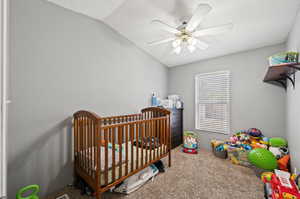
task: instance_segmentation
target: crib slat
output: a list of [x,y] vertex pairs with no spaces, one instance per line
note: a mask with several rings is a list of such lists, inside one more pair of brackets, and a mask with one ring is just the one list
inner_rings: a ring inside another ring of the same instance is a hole
[[[99,155],[96,153],[98,153],[97,146],[97,137],[96,132],[97,134],[96,129],[96,125],[97,125],[95,122],[93,126],[94,130],[94,137],[93,135],[94,139],[94,167],[98,169],[100,168],[98,168],[97,157],[95,156]],[[95,179],[97,176],[95,172],[95,174]]]
[[86,117],[84,117],[83,120],[83,154],[84,152],[83,167],[85,171],[86,167],[86,158],[87,160],[86,156],[87,158],[86,153],[86,134],[85,136],[86,132]]
[[80,122],[79,133],[79,145],[80,157],[79,155],[80,159],[79,166],[82,167],[83,161],[82,163],[83,156],[82,141],[83,131],[82,133],[83,129],[82,118],[81,116],[79,122]]
[[81,121],[79,122],[81,122],[80,135],[80,152],[81,156],[80,161],[80,167],[83,168],[83,155],[84,157],[83,150],[84,150],[83,147],[83,127],[84,129],[83,124],[83,117],[81,117]]
[[112,181],[115,181],[115,128],[112,128]]
[[122,149],[123,133],[123,127],[124,126],[118,128],[118,135],[119,151],[119,178],[123,177],[122,176]]
[[[145,140],[148,140],[149,136],[148,134],[149,130],[148,132],[149,128],[149,122],[147,119],[145,122]],[[145,156],[145,161],[147,164],[148,160],[148,154],[149,150],[147,144],[147,142],[144,143],[147,145],[144,146],[145,150],[146,155],[145,153],[146,158]]]
[[140,126],[141,137],[140,135],[141,144],[140,142],[141,146],[138,147],[141,148],[141,165],[144,165],[144,143],[143,145],[144,141],[144,124],[146,123],[141,123]]
[[136,169],[140,168],[139,167],[139,149],[138,145],[139,139],[139,130],[138,126],[140,125],[136,124],[135,127],[136,127],[135,132],[136,130],[136,146],[137,144],[136,149]]
[[167,127],[168,123],[167,125],[167,118],[165,121],[165,127],[164,131],[165,135],[165,153],[167,153],[169,140],[168,135],[167,129],[168,131]]
[[125,162],[126,160],[125,164],[126,162],[125,169],[125,174],[127,177],[128,173],[128,140],[129,140],[128,136],[129,130],[129,126],[125,126],[125,138],[126,142],[125,147],[125,154],[126,152],[125,157]]
[[109,129],[105,129],[104,132],[105,148],[105,167],[104,172],[105,180],[105,184],[108,184],[108,152],[109,154],[108,149],[108,137]]
[[156,148],[156,157],[158,158],[160,154],[159,155],[159,150],[160,146],[159,148],[160,144],[160,131],[159,127],[161,126],[159,126],[160,120],[161,119],[157,120],[156,121],[156,138],[157,136],[156,142],[156,146],[159,146],[157,147]]
[[79,139],[78,132],[78,120],[77,116],[74,120],[74,141],[75,149],[74,147],[75,154],[74,152],[75,158],[75,165],[77,165],[78,161],[78,154],[79,156],[78,151],[79,153],[78,146],[78,137]]
[[[157,125],[157,120],[154,120],[153,123],[153,139],[154,137],[153,144],[153,159],[156,159],[156,145],[157,133],[156,135],[157,131],[157,128],[156,123]],[[154,118],[156,114],[156,113],[157,112],[152,113],[154,114]]]
[[164,131],[164,120],[165,120],[164,118],[161,122],[162,127],[161,125],[162,135],[162,146],[161,149],[163,155],[164,153],[164,147],[165,141],[164,143],[165,138]]
[[134,143],[134,126],[132,123],[130,126],[130,133],[131,147],[131,161],[132,159],[131,164],[131,172],[134,171],[134,163],[133,159],[134,155],[134,147],[133,149]]
[[163,119],[161,123],[161,127],[162,137],[162,144],[161,151],[162,149],[162,154],[164,154],[164,150],[165,140],[164,127],[164,123],[165,119]]
[[95,132],[97,133],[96,140],[97,144],[96,142],[97,150],[96,156],[98,168],[97,166],[97,173],[96,177],[100,180],[98,182],[100,186],[101,184],[101,171],[102,165],[101,167],[102,162],[101,159],[102,161],[102,156],[100,142],[101,136],[103,133],[101,127],[100,129],[97,123],[95,126],[96,130]]
[[[88,154],[91,158],[92,157],[92,153],[91,149],[92,151],[91,144],[91,121],[88,117],[88,136],[87,134],[88,138],[87,146]],[[90,157],[88,160],[89,160],[88,163],[88,172],[90,176],[92,173],[92,164],[91,166],[92,162]]]
[[[149,130],[148,134],[149,132],[149,137],[147,141],[148,145],[149,159],[149,163],[152,159],[151,148],[152,145],[151,144],[152,130],[152,123],[151,119],[149,119]],[[149,112],[149,116],[150,118],[150,113]]]
[[88,128],[87,130],[88,127],[87,122],[88,121],[87,117],[85,117],[85,121],[83,122],[85,122],[84,129],[84,145],[85,159],[84,163],[85,171],[88,172],[88,157],[87,159],[88,155],[87,142],[88,135],[87,137],[87,135],[88,131],[87,133]]
[[[94,134],[93,136],[94,132],[94,128],[93,130],[94,122],[92,119],[91,124],[91,128],[90,126],[91,132],[90,130],[91,143],[91,147],[90,145],[91,149],[91,154],[93,155],[94,139],[93,141],[94,137]],[[93,164],[93,158],[91,159],[91,163],[92,177],[94,174],[94,168],[95,168]]]

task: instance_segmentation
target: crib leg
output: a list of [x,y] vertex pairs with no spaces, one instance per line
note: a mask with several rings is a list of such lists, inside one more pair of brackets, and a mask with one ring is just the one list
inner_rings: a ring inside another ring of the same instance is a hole
[[170,168],[171,166],[171,150],[169,150],[169,159],[168,164]]
[[96,199],[101,199],[102,193],[101,191],[97,191],[96,194]]

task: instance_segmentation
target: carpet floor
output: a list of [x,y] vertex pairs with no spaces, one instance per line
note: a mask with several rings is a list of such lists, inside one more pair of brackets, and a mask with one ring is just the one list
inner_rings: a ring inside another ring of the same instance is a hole
[[[166,172],[159,175],[152,181],[150,181],[143,186],[138,190],[128,195],[107,192],[103,194],[102,199],[120,199],[124,198],[133,199],[139,199],[143,198],[152,199],[230,199],[234,198],[253,199],[263,199],[263,183],[257,178],[252,170],[248,168],[232,164],[227,160],[220,159],[216,157],[210,152],[202,150],[196,155],[187,154],[180,152],[180,148],[173,149],[172,158],[172,167],[166,169]],[[65,193],[68,194],[71,199],[90,199],[94,197],[82,196],[79,191],[71,187],[67,187],[47,198],[48,199],[53,199]],[[166,159],[162,160],[166,163]]]

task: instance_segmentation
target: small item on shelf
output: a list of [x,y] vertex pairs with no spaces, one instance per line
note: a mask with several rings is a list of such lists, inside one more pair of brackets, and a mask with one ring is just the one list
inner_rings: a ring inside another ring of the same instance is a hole
[[155,93],[155,92],[152,93],[151,102],[151,106],[157,106],[158,105],[157,101],[157,97]]
[[299,55],[299,53],[297,52],[281,52],[283,53],[279,53],[269,57],[269,65],[271,66],[283,64],[290,63],[298,63]]
[[161,100],[161,105],[165,108],[170,108],[171,109],[173,105],[171,100],[167,99],[163,99],[165,100]]
[[168,100],[170,100],[171,105],[172,106],[168,108],[174,108],[179,109],[183,108],[183,103],[179,95],[177,95],[173,94],[175,95],[170,95],[168,96]]

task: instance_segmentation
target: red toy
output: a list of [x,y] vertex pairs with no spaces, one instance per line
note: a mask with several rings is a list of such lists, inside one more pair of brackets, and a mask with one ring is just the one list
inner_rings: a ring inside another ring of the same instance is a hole
[[275,199],[300,199],[300,194],[297,186],[295,182],[288,177],[279,176],[275,174],[273,174],[270,181],[267,183],[266,181],[266,186],[268,183],[268,188],[272,190],[269,190],[268,192],[268,198]]
[[197,154],[197,152],[198,154],[197,149],[193,149],[183,148],[183,152],[191,154]]

